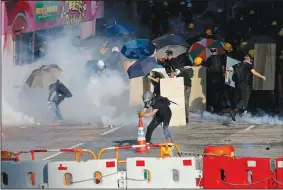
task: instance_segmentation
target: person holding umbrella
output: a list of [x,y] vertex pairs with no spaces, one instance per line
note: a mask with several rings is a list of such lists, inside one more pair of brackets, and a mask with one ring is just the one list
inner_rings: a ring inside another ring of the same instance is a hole
[[49,94],[47,102],[49,107],[54,113],[54,120],[60,122],[61,122],[64,120],[59,108],[59,106],[63,100],[67,97],[68,98],[72,97],[72,96],[71,92],[67,89],[63,83],[58,80],[57,81],[49,86]]
[[176,60],[173,56],[173,51],[171,50],[167,50],[166,53],[166,57],[161,59],[162,60],[158,59],[161,63],[161,64],[165,69],[168,75],[169,77],[170,75],[170,73],[174,71],[177,67],[178,69],[178,63],[177,58]]

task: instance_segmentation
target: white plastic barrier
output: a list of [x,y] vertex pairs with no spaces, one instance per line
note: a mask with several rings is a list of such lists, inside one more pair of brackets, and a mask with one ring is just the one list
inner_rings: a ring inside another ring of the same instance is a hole
[[202,172],[196,169],[196,157],[187,157],[175,158],[175,157],[163,159],[157,158],[147,158],[128,158],[126,163],[127,169],[127,188],[187,188],[200,188],[200,182],[199,180],[202,176]]
[[22,161],[18,162],[10,161],[1,161],[2,188],[8,188],[19,189],[26,188],[24,189],[39,188],[46,188],[47,186],[47,161],[34,161],[31,160],[27,161]]
[[117,167],[117,159],[103,159],[101,160],[89,160],[85,162],[67,161],[60,161],[48,163],[48,184],[49,188],[118,188],[118,184],[117,182],[118,178]]

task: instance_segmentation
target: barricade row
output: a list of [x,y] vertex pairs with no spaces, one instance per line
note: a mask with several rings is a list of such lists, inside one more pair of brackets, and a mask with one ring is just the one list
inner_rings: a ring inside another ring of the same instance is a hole
[[243,158],[226,157],[218,156],[206,156],[202,158],[203,167],[200,171],[197,167],[197,157],[173,157],[164,159],[152,157],[142,157],[128,158],[126,161],[126,171],[118,171],[118,159],[112,159],[89,160],[84,162],[70,161],[60,161],[52,162],[31,160],[29,161],[3,161],[1,170],[2,174],[2,188],[11,188],[15,189],[22,188],[125,188],[183,188],[187,189],[194,188],[200,188],[209,189],[214,188],[231,189],[252,189],[257,188],[262,189],[275,188],[282,189],[283,185],[283,158],[276,159],[276,168],[274,172],[270,170],[270,159],[266,158],[255,158],[251,157]]

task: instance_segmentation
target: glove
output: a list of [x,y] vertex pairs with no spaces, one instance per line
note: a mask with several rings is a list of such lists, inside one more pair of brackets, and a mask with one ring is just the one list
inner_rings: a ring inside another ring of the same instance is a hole
[[265,81],[266,81],[266,77],[264,76],[260,77]]
[[145,115],[145,113],[143,112],[139,112],[139,116],[142,117],[146,116]]
[[47,101],[47,104],[50,105],[52,103],[49,101]]

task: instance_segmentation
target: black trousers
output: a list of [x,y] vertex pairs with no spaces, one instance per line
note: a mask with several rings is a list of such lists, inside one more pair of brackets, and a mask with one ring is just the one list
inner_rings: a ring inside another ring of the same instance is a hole
[[219,100],[221,99],[223,88],[223,83],[221,81],[217,81],[211,82],[213,81],[208,81],[207,86],[207,106],[210,106],[214,108],[215,109],[219,109]]
[[248,85],[244,84],[239,84],[237,85],[236,86],[236,90],[239,96],[239,101],[236,106],[237,109],[240,110],[246,110],[248,106],[250,96],[252,92],[252,90]]
[[171,135],[169,129],[169,124],[171,119],[171,115],[173,114],[170,114],[164,121],[163,119],[156,117],[154,117],[150,123],[147,128],[146,135],[146,142],[149,143],[150,143],[153,132],[157,127],[159,124],[163,123],[163,128],[164,134],[166,139],[171,138]]

